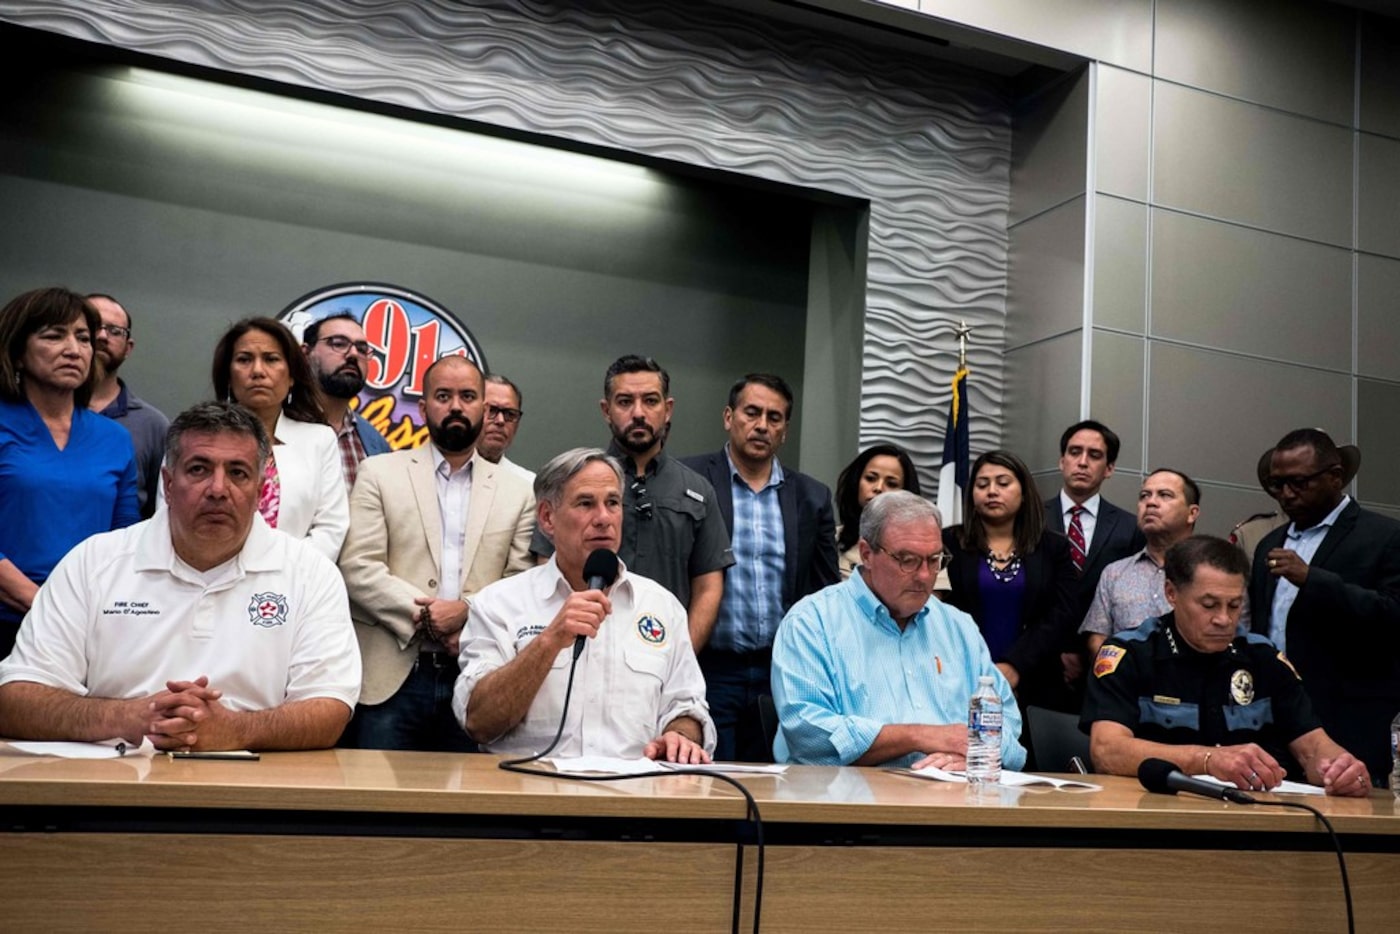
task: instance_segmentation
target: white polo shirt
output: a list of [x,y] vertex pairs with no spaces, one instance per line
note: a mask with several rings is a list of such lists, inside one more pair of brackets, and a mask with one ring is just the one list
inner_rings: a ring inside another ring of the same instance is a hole
[[[553,754],[570,757],[588,755],[634,758],[675,718],[689,715],[702,725],[705,751],[714,752],[715,731],[705,700],[705,684],[689,639],[687,613],[674,596],[658,583],[622,569],[609,595],[613,608],[595,638],[588,640],[577,666],[566,726]],[[510,661],[547,627],[573,591],[553,560],[484,588],[473,598],[461,645],[460,674],[454,689],[453,711],[462,723],[471,693],[482,678]],[[558,730],[572,658],[572,644],[559,652],[522,722],[515,729],[482,745],[487,752],[530,756],[545,749]]]
[[40,591],[21,626],[13,653],[0,664],[0,684],[16,681],[35,682],[83,696],[123,699],[165,691],[166,680],[190,680],[206,674],[229,708],[240,711],[270,709],[287,702],[322,697],[338,699],[353,709],[361,684],[361,666],[344,584],[334,565],[314,547],[270,528],[258,514],[240,555],[202,574],[174,555],[166,509],[153,518],[127,528],[90,537],[63,558]]

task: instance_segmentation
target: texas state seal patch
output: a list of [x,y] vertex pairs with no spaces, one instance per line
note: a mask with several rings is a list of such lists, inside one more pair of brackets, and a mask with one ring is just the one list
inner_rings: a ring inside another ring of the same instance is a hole
[[1118,646],[1105,645],[1101,647],[1095,659],[1093,670],[1095,677],[1100,678],[1114,672],[1125,655],[1127,650]]
[[250,620],[255,625],[266,628],[283,625],[287,621],[288,607],[287,599],[284,595],[267,592],[254,594],[250,602],[248,609]]
[[649,614],[642,614],[637,621],[637,630],[642,639],[650,644],[657,645],[664,644],[667,636],[665,625],[657,618]]

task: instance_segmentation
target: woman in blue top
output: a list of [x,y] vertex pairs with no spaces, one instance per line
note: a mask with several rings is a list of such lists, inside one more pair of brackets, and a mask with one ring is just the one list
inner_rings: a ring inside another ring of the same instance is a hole
[[61,287],[24,292],[0,310],[0,491],[0,657],[9,654],[20,622],[52,568],[72,547],[93,534],[131,525],[139,519],[134,451],[128,432],[119,424],[86,408],[98,378],[93,365],[93,338],[101,319],[81,296]]
[[1015,690],[1022,705],[1063,707],[1065,689],[1059,654],[1061,646],[1077,626],[1073,608],[1074,569],[1066,537],[1045,528],[1044,509],[1027,466],[1008,451],[991,451],[980,456],[971,467],[971,482],[965,494],[965,525],[948,528],[943,535],[944,547],[955,557],[947,569],[951,586],[948,602],[971,615],[978,624],[994,661]]

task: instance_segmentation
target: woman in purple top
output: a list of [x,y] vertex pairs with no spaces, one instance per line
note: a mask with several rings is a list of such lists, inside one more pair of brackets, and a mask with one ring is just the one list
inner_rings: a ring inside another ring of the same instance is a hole
[[60,287],[25,292],[0,308],[0,518],[0,656],[9,655],[19,623],[53,566],[74,546],[91,535],[130,525],[139,519],[134,451],[128,432],[121,425],[87,408],[97,377],[93,362],[93,337],[102,320],[80,295]]
[[1073,634],[1078,621],[1073,619],[1073,591],[1075,575],[1067,538],[1045,528],[1043,507],[1026,464],[1008,451],[990,451],[974,461],[964,506],[965,524],[945,530],[944,547],[955,556],[948,569],[951,590],[947,601],[975,618],[995,662],[1017,693],[1021,704],[1062,708],[1074,705],[1068,700],[1059,655],[1061,644]]

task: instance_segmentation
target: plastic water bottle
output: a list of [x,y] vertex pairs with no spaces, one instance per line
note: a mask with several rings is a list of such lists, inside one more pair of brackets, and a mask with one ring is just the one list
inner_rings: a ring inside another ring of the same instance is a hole
[[967,763],[966,776],[970,784],[993,784],[999,782],[1001,775],[1001,740],[1003,715],[1001,699],[994,686],[992,676],[986,675],[980,677],[978,687],[969,704]]
[[1400,800],[1400,714],[1397,714],[1391,725],[1390,731],[1393,767],[1390,777],[1390,787],[1396,798]]

